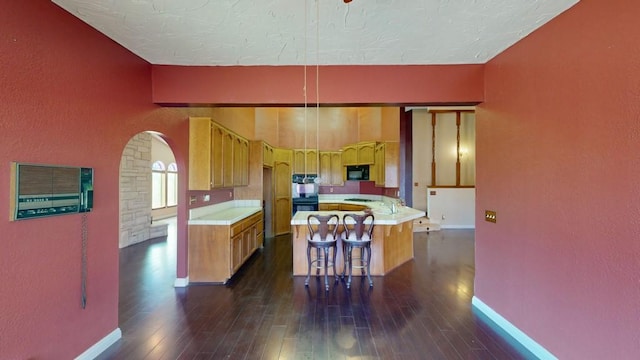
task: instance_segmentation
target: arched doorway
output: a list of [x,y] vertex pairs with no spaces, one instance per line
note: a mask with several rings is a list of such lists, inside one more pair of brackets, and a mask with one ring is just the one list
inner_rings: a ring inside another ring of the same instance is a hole
[[[137,134],[130,139],[123,150],[120,166],[119,187],[119,248],[125,247],[149,240],[163,237],[174,242],[170,245],[175,248],[176,236],[176,220],[178,201],[178,167],[172,150],[160,133],[145,131]],[[175,272],[175,257],[171,266]]]

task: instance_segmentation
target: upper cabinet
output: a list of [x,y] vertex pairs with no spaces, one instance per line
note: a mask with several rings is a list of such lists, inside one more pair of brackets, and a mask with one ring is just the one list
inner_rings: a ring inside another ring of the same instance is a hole
[[318,151],[315,149],[294,149],[293,152],[293,173],[298,174],[318,174]]
[[196,117],[189,118],[189,190],[209,190],[212,184],[211,177],[211,171],[212,167],[211,160],[211,129],[212,124],[210,118]]
[[319,171],[320,185],[343,185],[343,178],[342,174],[343,170],[342,157],[342,153],[338,151],[320,151],[319,156],[320,165],[319,166]]
[[375,160],[375,150],[376,142],[362,142],[357,144],[358,154],[358,165],[365,165],[370,164],[368,165],[374,164]]
[[189,190],[208,190],[212,188],[242,186],[249,185],[249,141],[214,122],[210,118],[200,117],[191,117],[189,121]]
[[342,166],[361,165],[369,165],[374,164],[375,160],[375,148],[376,142],[358,142],[360,143],[347,145],[342,148]]
[[263,166],[270,167],[272,168],[274,165],[274,149],[272,146],[265,142],[262,143],[263,151]]
[[345,166],[358,165],[358,160],[357,145],[353,144],[354,145],[348,145],[343,147],[342,150],[342,164]]

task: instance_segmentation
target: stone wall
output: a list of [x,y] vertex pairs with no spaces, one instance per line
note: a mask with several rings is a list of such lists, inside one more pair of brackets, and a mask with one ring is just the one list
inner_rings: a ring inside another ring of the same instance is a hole
[[152,193],[151,170],[151,133],[140,133],[133,137],[126,146],[123,152],[120,168],[120,232],[119,247],[121,248],[149,239],[150,235],[152,217],[151,212],[151,197]]

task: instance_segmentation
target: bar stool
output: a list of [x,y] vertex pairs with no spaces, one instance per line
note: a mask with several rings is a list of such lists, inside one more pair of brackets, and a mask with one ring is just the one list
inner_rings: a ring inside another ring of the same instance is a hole
[[[336,274],[335,265],[338,235],[339,219],[338,215],[334,214],[328,215],[324,215],[310,214],[307,219],[308,231],[307,246],[308,273],[305,282],[305,286],[308,286],[311,272],[312,265],[316,270],[316,275],[319,275],[319,270],[324,268],[325,286],[327,291],[329,290],[328,275],[328,268],[332,267],[336,283],[339,277]],[[316,249],[316,258],[312,261],[311,256],[312,247]],[[331,253],[332,260],[328,261]],[[336,221],[330,224],[331,220]]]
[[[347,288],[350,288],[353,268],[360,268],[363,276],[366,271],[370,287],[374,286],[370,273],[371,248],[372,234],[374,227],[374,216],[370,213],[366,213],[362,215],[350,213],[343,216],[344,231],[341,235],[343,245],[344,265],[342,276],[344,278],[347,267],[349,272],[347,283]],[[360,249],[360,257],[352,258],[352,252],[354,248]],[[354,260],[359,260],[361,265],[353,265]]]

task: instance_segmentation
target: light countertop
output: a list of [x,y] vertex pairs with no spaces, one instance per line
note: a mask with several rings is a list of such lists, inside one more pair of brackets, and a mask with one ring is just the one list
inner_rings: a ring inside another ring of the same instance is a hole
[[246,218],[262,210],[260,205],[260,201],[238,201],[236,200],[191,210],[188,222],[188,225],[230,225]]
[[[370,207],[374,216],[374,224],[379,225],[396,225],[425,216],[425,212],[423,211],[404,206],[398,207],[398,212],[393,214],[391,212],[382,202],[371,202],[367,203],[358,203]],[[340,217],[340,221],[342,221],[342,216],[347,213],[363,214],[363,211],[298,211],[293,217],[291,221],[291,225],[306,225],[308,215],[313,214],[325,215],[336,214]],[[340,201],[333,200],[329,202],[335,203]],[[345,203],[350,203],[352,202],[345,201]]]

